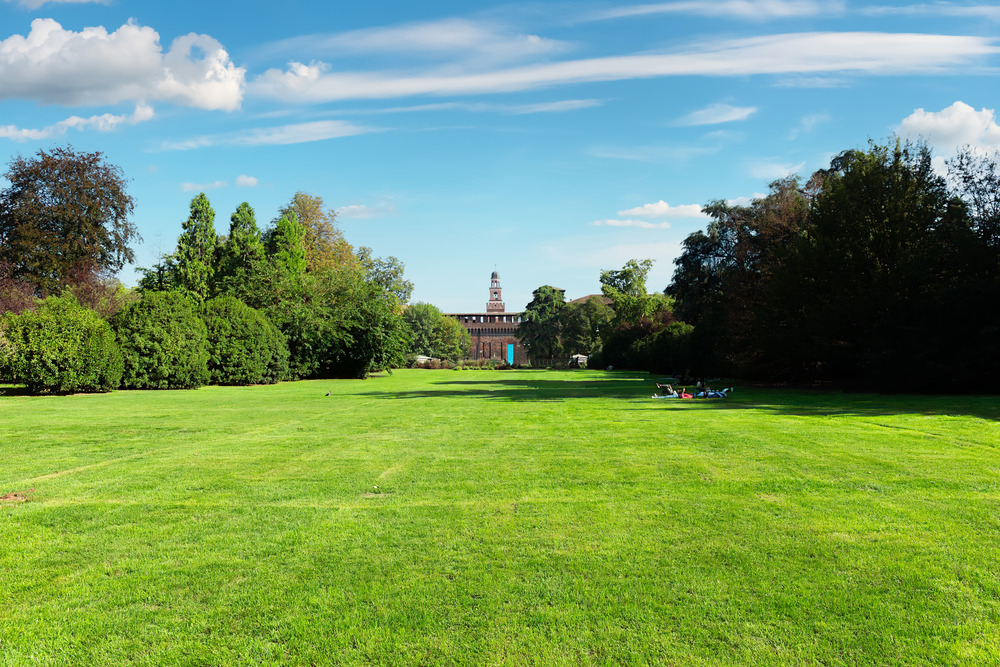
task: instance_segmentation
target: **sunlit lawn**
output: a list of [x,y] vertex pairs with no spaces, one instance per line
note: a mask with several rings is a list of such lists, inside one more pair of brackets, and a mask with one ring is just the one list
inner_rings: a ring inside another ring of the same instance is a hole
[[602,664],[997,664],[1000,660],[1000,399],[993,397],[893,397],[738,387],[728,401],[652,401],[652,377],[631,373],[516,371],[400,371],[365,381],[313,381],[273,386],[57,397],[0,396],[0,588],[0,664]]

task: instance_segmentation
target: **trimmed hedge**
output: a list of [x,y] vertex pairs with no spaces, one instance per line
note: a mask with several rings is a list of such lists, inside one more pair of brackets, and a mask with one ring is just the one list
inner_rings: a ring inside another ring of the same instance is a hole
[[222,296],[206,302],[202,310],[207,328],[210,381],[214,384],[228,385],[273,384],[287,377],[289,370],[289,350],[283,334],[263,314],[231,296]]
[[3,364],[15,383],[24,384],[31,393],[106,392],[118,387],[122,380],[124,365],[122,352],[108,323],[94,312],[80,305],[71,295],[43,299],[36,310],[5,315]]
[[174,389],[199,387],[209,382],[207,328],[199,312],[198,304],[188,296],[176,291],[144,292],[139,300],[128,305],[112,318],[111,324],[114,329],[124,357],[125,367],[122,383],[125,388],[146,389]]

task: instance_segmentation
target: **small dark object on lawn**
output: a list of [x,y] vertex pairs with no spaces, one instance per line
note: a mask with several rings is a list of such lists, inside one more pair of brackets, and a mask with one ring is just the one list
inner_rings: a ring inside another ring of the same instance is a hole
[[330,396],[331,394],[331,392],[328,392],[324,395],[326,396]]

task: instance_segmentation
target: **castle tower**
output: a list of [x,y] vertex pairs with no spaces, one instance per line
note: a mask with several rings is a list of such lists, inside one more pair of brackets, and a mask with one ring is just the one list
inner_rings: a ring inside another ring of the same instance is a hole
[[505,312],[505,305],[502,300],[502,292],[498,273],[494,271],[491,276],[490,296],[486,307],[487,313],[501,313]]

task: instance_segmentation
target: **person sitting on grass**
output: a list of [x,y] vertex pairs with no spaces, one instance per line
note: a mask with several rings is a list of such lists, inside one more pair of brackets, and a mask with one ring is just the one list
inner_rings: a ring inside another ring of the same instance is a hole
[[664,398],[680,398],[680,394],[669,384],[663,384],[657,383],[658,389],[664,389],[665,391],[662,395],[654,393],[651,397],[657,399]]
[[665,390],[664,395],[654,394],[653,393],[652,398],[660,399],[665,398],[670,398],[689,399],[693,398],[692,394],[687,393],[685,388],[683,388],[679,391],[675,390],[669,383],[665,385],[657,383],[657,387]]

